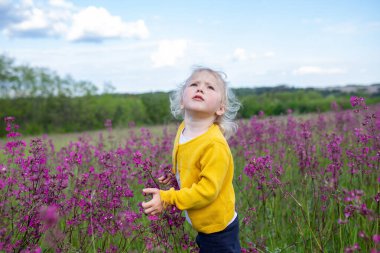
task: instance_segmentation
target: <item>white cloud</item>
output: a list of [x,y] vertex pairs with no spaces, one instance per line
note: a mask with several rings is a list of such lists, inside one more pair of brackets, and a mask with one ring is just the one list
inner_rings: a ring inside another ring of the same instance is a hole
[[68,8],[72,8],[75,6],[71,3],[69,2],[67,2],[64,0],[49,0],[49,4],[52,6],[61,7]]
[[134,37],[140,39],[144,39],[149,37],[149,32],[143,20],[137,20],[139,21],[126,23],[126,36],[129,37]]
[[183,57],[186,49],[187,49],[188,44],[186,40],[164,40],[159,42],[158,50],[151,55],[151,59],[153,63],[153,66],[157,68],[157,67],[170,66],[174,65],[178,60],[179,59]]
[[138,38],[140,39],[147,38],[149,34],[148,30],[143,20],[139,20],[135,22],[127,23],[123,22],[121,18],[117,16],[112,16],[106,9],[90,6],[83,10],[73,16],[73,22],[67,34],[67,40],[74,41],[98,40],[114,38],[120,38],[124,37],[129,38]]
[[23,4],[27,6],[30,5],[28,6],[33,6],[34,5],[33,0],[22,0],[22,4]]
[[64,0],[52,0],[34,3],[33,0],[23,0],[20,4],[12,6],[12,16],[9,15],[9,10],[7,10],[7,22],[1,21],[4,25],[3,33],[10,37],[50,37],[52,36],[65,38],[70,41],[101,41],[106,39],[127,38],[145,39],[149,36],[149,32],[143,20],[139,20],[132,22],[124,22],[121,17],[112,15],[104,8],[91,6],[81,9],[69,2]]
[[47,20],[46,19],[42,10],[37,8],[33,8],[28,11],[28,12],[26,16],[28,16],[26,19],[19,23],[12,26],[10,30],[7,30],[11,33],[12,32],[21,32],[30,30],[47,29],[49,25]]
[[245,49],[241,48],[236,48],[233,53],[232,59],[236,61],[243,61],[247,59],[248,57],[248,55]]
[[0,0],[0,6],[7,6],[9,4],[9,0]]
[[31,0],[24,0],[18,5],[12,6],[12,16],[8,17],[9,21],[3,31],[3,33],[10,37],[39,37],[58,36],[67,31],[67,23],[69,22],[73,8],[69,3],[66,3],[62,0],[60,1],[60,5],[54,4],[56,5],[38,6]]
[[347,72],[343,69],[339,68],[323,68],[316,66],[302,66],[293,71],[294,76],[295,75],[299,75],[318,74],[343,74]]

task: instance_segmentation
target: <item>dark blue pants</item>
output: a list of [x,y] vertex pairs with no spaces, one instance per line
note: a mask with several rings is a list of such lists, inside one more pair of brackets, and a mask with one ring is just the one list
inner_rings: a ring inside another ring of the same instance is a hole
[[196,238],[196,242],[200,249],[200,253],[240,253],[241,249],[239,239],[239,222],[237,216],[234,221],[230,224],[223,230],[219,232],[208,234],[203,233],[199,232]]

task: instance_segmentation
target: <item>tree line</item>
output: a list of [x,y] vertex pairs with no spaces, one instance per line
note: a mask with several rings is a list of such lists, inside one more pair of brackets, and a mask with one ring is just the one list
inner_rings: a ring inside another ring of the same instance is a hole
[[[125,127],[132,122],[137,125],[167,124],[176,120],[170,115],[169,102],[170,92],[161,92],[137,94],[112,94],[112,85],[107,84],[108,89],[100,93],[95,85],[87,81],[76,81],[70,76],[61,77],[49,69],[31,67],[27,65],[16,65],[14,60],[4,55],[0,55],[0,116],[3,118],[7,116],[14,116],[22,127],[21,131],[25,134],[30,134],[75,132],[91,130],[103,129],[105,120],[110,119],[115,127]],[[360,95],[365,97],[368,105],[380,102],[380,92],[368,94],[360,90],[354,93],[345,93],[338,90],[319,90],[310,88],[302,89],[281,85],[276,87],[244,88],[232,89],[243,105],[237,117],[244,118],[249,118],[262,111],[267,115],[279,115],[286,114],[289,109],[298,114],[316,112],[324,112],[330,110],[331,105],[334,101],[343,109],[350,108],[349,99],[351,95]],[[0,121],[0,138],[5,135],[4,119]]]

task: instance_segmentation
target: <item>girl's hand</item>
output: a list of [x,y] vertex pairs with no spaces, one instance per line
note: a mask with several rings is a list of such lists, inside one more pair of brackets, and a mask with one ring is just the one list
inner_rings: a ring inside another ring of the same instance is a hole
[[169,173],[164,176],[159,177],[158,179],[159,183],[161,183],[167,185],[169,184],[173,177],[173,174],[171,173]]
[[144,212],[149,215],[154,215],[159,214],[164,210],[163,205],[160,198],[159,189],[155,188],[145,188],[144,190],[143,188],[143,193],[148,194],[152,194],[152,198],[150,201],[141,203],[143,208],[144,208]]

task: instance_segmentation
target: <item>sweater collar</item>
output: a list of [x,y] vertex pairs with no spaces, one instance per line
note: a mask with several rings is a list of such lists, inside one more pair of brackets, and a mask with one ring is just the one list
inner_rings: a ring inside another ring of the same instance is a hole
[[[185,127],[184,121],[182,121],[178,128],[174,143],[173,151],[172,155],[173,173],[176,173],[177,160],[177,156],[179,145],[179,140],[180,136],[183,131]],[[198,139],[205,135],[210,131],[214,129],[214,128],[218,126],[215,123],[211,125],[206,132],[198,136],[190,141]]]

